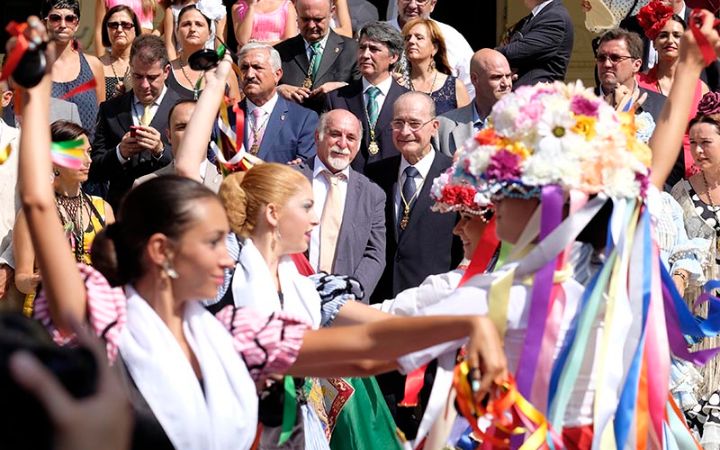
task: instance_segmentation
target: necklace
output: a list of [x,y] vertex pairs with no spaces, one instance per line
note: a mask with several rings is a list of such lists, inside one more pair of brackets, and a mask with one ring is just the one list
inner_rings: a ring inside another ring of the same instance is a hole
[[[126,66],[124,74],[122,78],[118,76],[114,66],[115,62],[122,59],[118,57],[113,60],[110,65],[114,76],[118,84],[122,81],[120,80],[125,80],[129,72],[129,65]],[[111,58],[115,58],[113,57],[111,56]]]
[[432,83],[428,92],[420,91],[415,88],[413,83],[412,78],[409,78],[410,87],[412,91],[417,91],[426,93],[429,95],[431,95],[434,89],[438,74],[438,70],[434,69],[434,74],[433,78]]
[[[61,222],[72,247],[75,258],[77,262],[83,262],[86,255],[84,237],[85,231],[83,225],[83,207],[87,207],[85,196],[81,193],[75,196],[66,196],[55,192],[56,199],[56,203]],[[89,210],[87,216],[91,218]]]
[[185,63],[180,59],[180,67],[183,74],[186,79],[191,86],[193,86],[193,100],[197,100],[199,96],[200,87],[203,80],[206,72],[204,70],[195,82],[192,81],[185,69]]
[[717,212],[717,208],[712,198],[711,192],[704,171],[701,171],[702,176],[706,193],[711,207],[713,211],[713,212]]

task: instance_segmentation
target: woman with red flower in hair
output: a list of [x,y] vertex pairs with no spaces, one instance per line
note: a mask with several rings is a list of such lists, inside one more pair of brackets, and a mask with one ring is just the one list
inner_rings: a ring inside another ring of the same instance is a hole
[[[668,96],[678,63],[680,40],[687,26],[684,20],[673,12],[673,8],[662,1],[654,0],[640,10],[637,17],[638,21],[644,30],[646,37],[652,41],[654,47],[658,54],[658,63],[646,73],[639,73],[638,78],[638,83],[640,87]],[[707,86],[702,80],[698,80],[693,93],[693,100],[689,120],[697,114],[697,107],[703,95],[709,90]],[[690,152],[689,140],[686,133],[683,141],[685,168],[685,179],[694,173],[694,161]]]

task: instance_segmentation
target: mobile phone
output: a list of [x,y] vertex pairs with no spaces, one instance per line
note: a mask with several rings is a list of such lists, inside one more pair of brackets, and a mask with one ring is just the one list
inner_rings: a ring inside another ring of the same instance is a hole
[[131,137],[136,137],[137,128],[139,128],[136,126],[130,126],[130,133]]

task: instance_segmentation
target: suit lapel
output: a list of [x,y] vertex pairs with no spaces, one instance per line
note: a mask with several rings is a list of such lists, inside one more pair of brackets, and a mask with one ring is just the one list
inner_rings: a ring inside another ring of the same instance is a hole
[[331,30],[325,45],[322,56],[319,68],[315,78],[316,81],[314,87],[319,86],[318,81],[322,79],[322,78],[333,65],[342,51],[344,46],[343,40]]
[[[133,108],[133,102],[134,94],[131,92],[124,97],[120,107],[121,108],[117,115],[117,121],[119,126],[122,131],[127,132],[133,124],[132,114]],[[122,133],[120,136],[122,137]]]
[[363,141],[366,146],[369,142],[369,127],[367,115],[365,111],[365,103],[362,85],[362,81],[358,81],[358,92],[354,95],[347,97],[347,105],[349,110],[362,121],[364,134]]
[[[423,182],[423,184],[417,198],[412,207],[409,221],[407,229],[411,229],[417,225],[422,216],[429,212],[432,205],[432,201],[430,195],[430,191],[434,179],[440,175],[442,171],[440,161],[441,155],[433,150],[435,153],[433,161],[429,171]],[[408,233],[402,232],[398,240],[398,245]],[[396,182],[396,189],[397,187],[397,180]]]
[[472,118],[470,123],[458,123],[451,133],[456,149],[460,149],[465,141],[471,137],[473,133],[473,129]]
[[174,91],[167,89],[166,93],[151,121],[150,126],[158,130],[161,134],[163,142],[166,142],[167,138],[164,128],[167,128],[168,117],[170,108],[174,105],[178,98],[174,95]]
[[300,69],[303,74],[307,74],[309,67],[309,63],[305,46],[305,42],[302,36],[298,35],[295,39],[293,43],[295,47],[292,51],[293,54],[295,54],[294,60]]
[[355,205],[361,204],[360,200],[363,194],[362,187],[359,181],[359,174],[351,169],[349,178],[348,179],[348,187],[343,212],[342,220],[336,244],[336,255],[338,252],[340,243],[346,240],[348,234],[352,233],[353,225],[356,221],[355,218],[355,214],[358,210]]
[[[277,102],[268,120],[263,134],[263,138],[258,151],[259,156],[262,152],[261,160],[267,154],[271,152],[274,143],[279,142],[275,139],[269,134],[272,133],[275,137],[279,134],[287,118],[288,110],[287,102],[282,97],[278,96]],[[265,138],[269,136],[269,140]]]
[[[389,90],[387,95],[385,99],[377,120],[377,124],[384,126],[385,124],[389,124],[392,119],[393,111],[393,106],[398,97],[404,92],[397,83],[393,79]],[[377,131],[377,130],[375,135],[379,134]]]

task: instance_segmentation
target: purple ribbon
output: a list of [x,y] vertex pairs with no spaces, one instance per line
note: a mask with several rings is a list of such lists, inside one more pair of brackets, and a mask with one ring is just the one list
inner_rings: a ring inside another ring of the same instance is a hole
[[[526,336],[523,349],[516,372],[517,385],[520,392],[524,397],[530,399],[532,390],[533,382],[543,339],[545,327],[551,301],[550,296],[553,284],[553,279],[557,261],[557,255],[555,255],[536,274],[532,291],[530,310]],[[562,222],[564,201],[562,189],[556,185],[542,187],[540,237],[541,241],[548,235]]]

